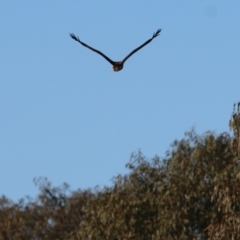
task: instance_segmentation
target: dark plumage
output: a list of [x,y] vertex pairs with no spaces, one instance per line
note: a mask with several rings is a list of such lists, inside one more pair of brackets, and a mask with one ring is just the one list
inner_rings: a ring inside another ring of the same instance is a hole
[[111,63],[114,71],[119,71],[123,69],[123,66],[126,60],[139,50],[149,43],[156,37],[158,36],[161,31],[161,29],[159,29],[153,34],[152,38],[151,38],[144,43],[142,45],[135,49],[125,57],[122,61],[116,62],[107,57],[107,56],[98,50],[91,47],[84,43],[85,42],[80,41],[80,39],[72,33],[70,33],[70,36],[76,41],[77,41],[84,46],[95,52],[99,54],[103,57],[110,63]]

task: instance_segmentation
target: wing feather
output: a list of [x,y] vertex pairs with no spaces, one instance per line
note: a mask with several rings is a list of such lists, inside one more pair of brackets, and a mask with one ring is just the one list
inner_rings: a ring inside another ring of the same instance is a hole
[[130,57],[139,50],[149,43],[156,37],[158,36],[161,31],[161,29],[158,29],[155,34],[154,32],[152,37],[153,38],[151,38],[144,43],[142,45],[135,49],[122,60],[122,64],[123,63]]
[[91,47],[84,43],[85,42],[80,41],[80,39],[72,33],[70,33],[70,37],[84,46],[95,52],[99,54],[103,57],[110,63],[113,65],[117,62],[115,62],[113,61],[101,52],[98,50]]

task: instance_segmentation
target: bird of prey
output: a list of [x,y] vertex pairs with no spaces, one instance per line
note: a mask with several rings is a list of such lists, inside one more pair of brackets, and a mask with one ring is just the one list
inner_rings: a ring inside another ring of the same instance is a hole
[[70,33],[71,38],[78,42],[84,46],[95,52],[99,54],[103,57],[111,64],[114,71],[119,71],[123,69],[123,66],[126,60],[139,50],[149,43],[156,37],[158,36],[161,31],[161,29],[159,29],[155,32],[157,33],[153,33],[153,36],[148,40],[140,46],[139,47],[135,49],[130,53],[121,61],[116,62],[112,60],[104,54],[98,50],[93,48],[89,46],[83,42],[76,36],[72,33]]

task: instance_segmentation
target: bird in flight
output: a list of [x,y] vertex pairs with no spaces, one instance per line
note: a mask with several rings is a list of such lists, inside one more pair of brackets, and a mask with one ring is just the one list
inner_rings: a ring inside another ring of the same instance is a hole
[[139,50],[149,43],[156,37],[158,36],[161,31],[161,29],[159,29],[155,32],[157,33],[153,33],[153,36],[148,40],[140,46],[139,47],[135,49],[130,53],[121,61],[116,62],[112,60],[104,54],[98,50],[93,48],[89,46],[83,42],[76,36],[72,33],[70,33],[71,38],[78,42],[84,46],[95,52],[99,54],[103,57],[111,64],[114,71],[119,71],[123,69],[123,66],[126,60]]

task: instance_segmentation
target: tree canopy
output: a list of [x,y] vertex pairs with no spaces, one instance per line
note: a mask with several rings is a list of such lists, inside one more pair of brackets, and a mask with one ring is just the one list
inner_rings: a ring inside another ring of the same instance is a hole
[[53,187],[47,179],[42,178],[34,180],[39,189],[39,193],[36,199],[27,198],[15,203],[3,195],[0,199],[0,240],[21,240],[66,239],[70,240],[89,239],[121,240],[136,239],[213,239],[240,239],[240,173],[239,169],[240,151],[240,103],[238,103],[229,122],[232,133],[223,133],[219,134],[209,131],[200,136],[196,134],[194,130],[187,132],[182,140],[173,142],[165,157],[161,158],[156,156],[149,160],[141,152],[133,153],[126,166],[129,170],[129,174],[116,176],[111,186],[100,189],[94,189],[71,191],[66,183],[59,187]]

